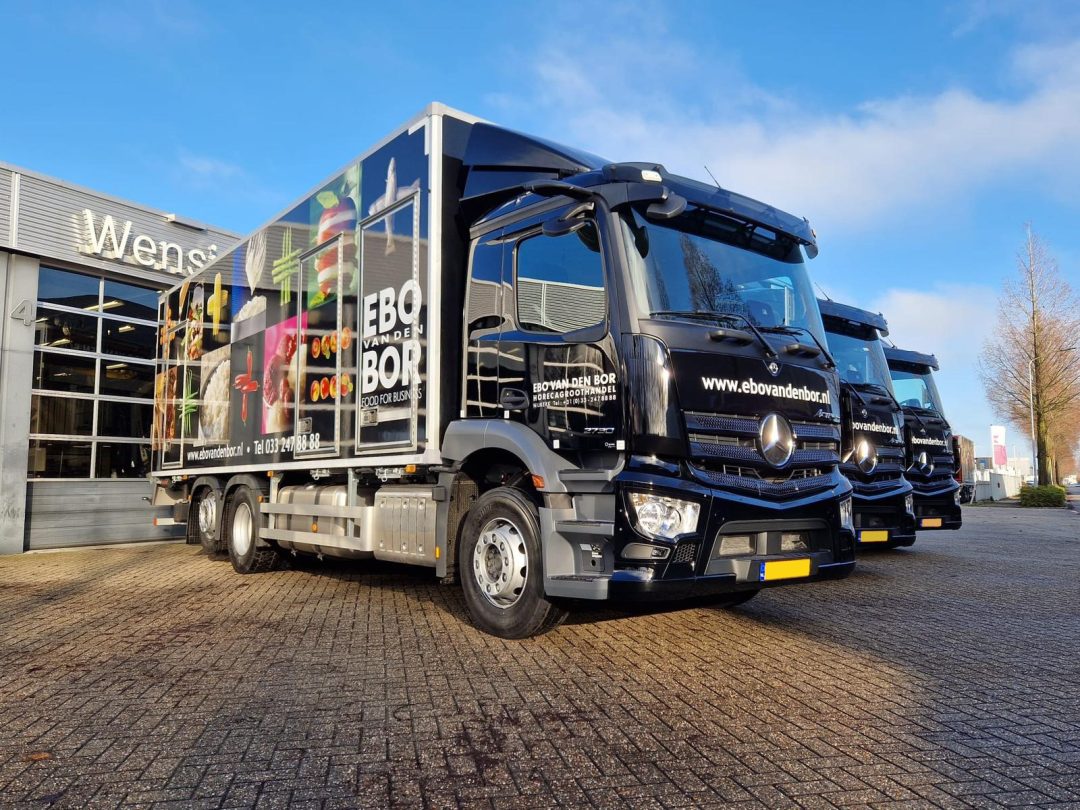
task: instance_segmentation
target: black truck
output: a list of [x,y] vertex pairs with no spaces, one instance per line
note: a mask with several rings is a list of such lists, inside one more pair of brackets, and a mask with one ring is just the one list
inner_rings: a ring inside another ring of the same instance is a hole
[[460,581],[475,624],[503,637],[525,637],[552,627],[565,615],[565,600],[669,598],[712,593],[734,605],[771,586],[847,575],[855,564],[850,485],[840,472],[839,379],[823,348],[825,337],[804,259],[818,251],[808,222],[726,190],[671,174],[658,164],[614,163],[434,104],[162,298],[154,445],[157,502],[172,501],[193,542],[228,555],[240,574],[266,570],[290,554],[384,559],[430,567],[445,582]]
[[912,486],[905,478],[906,452],[904,417],[901,405],[894,397],[890,374],[880,338],[888,335],[887,323],[881,315],[830,300],[818,299],[830,350],[841,377],[843,429],[840,469],[853,485],[853,511],[857,541],[860,546],[895,547],[912,545],[916,538]]
[[951,428],[945,418],[940,395],[933,378],[933,372],[940,368],[935,356],[886,346],[885,352],[896,396],[903,408],[907,432],[907,470],[904,476],[912,483],[917,530],[961,529],[960,485],[955,477],[957,465]]

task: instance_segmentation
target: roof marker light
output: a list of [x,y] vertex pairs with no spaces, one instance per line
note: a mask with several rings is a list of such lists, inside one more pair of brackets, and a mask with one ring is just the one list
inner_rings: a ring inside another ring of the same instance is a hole
[[662,182],[662,176],[658,171],[647,169],[641,170],[641,177],[642,181],[653,182]]

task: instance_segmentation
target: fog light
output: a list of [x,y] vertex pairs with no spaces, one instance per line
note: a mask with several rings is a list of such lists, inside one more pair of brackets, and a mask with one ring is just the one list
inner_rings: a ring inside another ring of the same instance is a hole
[[669,540],[696,531],[700,507],[698,503],[642,492],[629,492],[628,499],[633,511],[635,528],[646,536]]
[[854,532],[852,517],[852,499],[849,496],[841,501],[839,506],[841,528]]
[[914,501],[913,496],[910,492],[905,496],[904,503],[905,511],[909,513],[913,513],[914,509]]
[[624,559],[639,560],[661,560],[665,559],[669,556],[670,552],[669,548],[640,543],[629,543],[623,549],[621,555]]
[[806,538],[803,533],[782,533],[781,538],[781,552],[801,551],[808,550],[809,546]]
[[724,535],[721,539],[718,554],[720,556],[746,556],[751,555],[756,551],[753,539],[750,535]]

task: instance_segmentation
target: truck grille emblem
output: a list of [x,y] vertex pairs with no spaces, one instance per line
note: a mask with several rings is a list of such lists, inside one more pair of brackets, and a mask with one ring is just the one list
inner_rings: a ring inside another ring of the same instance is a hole
[[770,361],[767,365],[767,369],[771,375],[775,376],[779,373],[780,367],[778,363],[774,361]]
[[759,432],[759,445],[761,454],[770,465],[778,468],[784,466],[790,459],[794,451],[795,439],[790,423],[781,415],[773,413],[765,416],[761,422]]
[[864,439],[858,442],[856,449],[856,464],[861,472],[868,475],[877,467],[878,459],[875,447],[870,441]]
[[920,472],[928,476],[934,470],[934,465],[927,452],[922,451],[917,458],[916,464]]

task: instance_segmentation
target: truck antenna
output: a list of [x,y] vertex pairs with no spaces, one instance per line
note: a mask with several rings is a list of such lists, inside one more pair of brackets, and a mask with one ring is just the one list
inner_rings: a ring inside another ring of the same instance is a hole
[[815,281],[815,285],[827,301],[831,301],[833,300],[827,293],[819,283]]
[[706,171],[709,175],[718,189],[722,191],[723,189],[709,168],[706,163],[704,167]]

